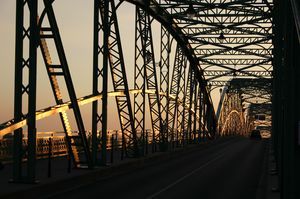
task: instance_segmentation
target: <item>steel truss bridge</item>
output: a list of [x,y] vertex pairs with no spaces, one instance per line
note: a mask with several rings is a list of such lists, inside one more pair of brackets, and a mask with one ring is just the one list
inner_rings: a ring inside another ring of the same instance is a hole
[[[299,48],[299,9],[296,1],[262,0],[109,0],[94,0],[93,43],[92,87],[89,95],[78,97],[71,74],[72,69],[69,65],[56,15],[55,4],[60,0],[16,0],[15,86],[14,91],[14,118],[9,121],[2,121],[0,137],[13,132],[13,159],[14,167],[13,180],[17,182],[35,182],[37,135],[36,121],[57,114],[65,132],[66,148],[75,168],[92,167],[101,164],[106,164],[107,148],[107,140],[109,100],[116,101],[117,116],[122,134],[122,149],[127,157],[141,157],[141,140],[145,137],[146,125],[150,124],[153,137],[152,144],[157,145],[160,152],[208,139],[215,139],[220,136],[233,134],[246,135],[261,124],[270,130],[272,117],[279,120],[282,109],[278,108],[286,92],[280,85],[280,81],[286,81],[286,71],[284,66],[288,61],[299,64],[299,58],[295,58],[297,51],[287,50],[291,45],[295,50]],[[37,80],[39,76],[37,69],[38,50],[40,50],[56,104],[37,111]],[[132,49],[123,44],[127,36],[120,29],[120,20],[122,16],[118,11],[125,5],[135,6],[135,21],[131,21],[135,27],[135,42]],[[92,125],[91,142],[87,137],[86,130],[80,107],[85,104],[92,104]],[[280,121],[272,127],[275,140],[274,145],[284,147],[286,143],[280,143]],[[133,75],[128,73],[129,67],[124,51],[130,51],[134,53]],[[215,97],[210,97],[219,90],[219,102],[214,106]],[[22,171],[24,154],[26,154],[27,172]],[[264,115],[267,119],[259,124],[258,115]],[[29,137],[25,147],[23,143],[24,133]],[[278,161],[283,156],[278,150]],[[285,15],[290,14],[280,19],[279,14]],[[287,27],[294,27],[290,33]],[[74,118],[74,122],[70,122],[70,118]]]

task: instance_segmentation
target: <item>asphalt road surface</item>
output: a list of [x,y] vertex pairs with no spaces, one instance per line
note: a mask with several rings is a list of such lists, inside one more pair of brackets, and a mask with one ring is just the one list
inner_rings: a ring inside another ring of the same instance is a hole
[[116,199],[135,198],[139,199],[148,198],[171,199],[180,198],[184,199],[189,198],[214,199],[255,199],[262,174],[266,147],[266,141],[262,140],[252,140],[239,137],[220,142],[176,158],[127,173],[104,180],[57,195],[53,198],[79,198],[83,199],[94,198],[103,198]]

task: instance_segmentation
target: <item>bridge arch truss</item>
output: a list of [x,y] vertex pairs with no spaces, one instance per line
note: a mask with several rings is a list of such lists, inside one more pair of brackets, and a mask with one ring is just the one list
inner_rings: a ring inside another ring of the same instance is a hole
[[[77,97],[53,4],[60,0],[23,0],[17,2],[15,77],[15,90],[14,119],[1,124],[0,135],[13,131],[14,143],[14,181],[31,181],[35,180],[37,120],[53,114],[58,114],[65,133],[68,152],[75,167],[92,167],[100,163],[106,165],[107,148],[108,96],[115,97],[119,125],[122,131],[122,149],[127,157],[136,157],[144,154],[140,149],[140,141],[145,135],[148,116],[154,143],[162,151],[208,138],[213,139],[218,133],[222,135],[232,132],[245,134],[246,121],[243,112],[243,100],[240,93],[230,87],[227,88],[222,107],[216,115],[211,96],[212,86],[226,86],[230,77],[250,77],[254,79],[270,79],[272,75],[272,26],[272,2],[268,0],[247,1],[239,0],[220,1],[212,0],[201,1],[129,0],[125,1],[111,0],[94,0],[93,59],[93,85],[89,96]],[[127,2],[135,5],[135,37],[134,52],[134,79],[129,79],[126,70],[127,64],[122,42],[122,35],[120,31],[118,9]],[[56,105],[37,111],[37,49],[40,49]],[[87,141],[86,126],[82,117],[80,106],[87,103],[92,103],[92,142]],[[155,48],[152,26],[155,22],[160,24],[159,54]],[[22,174],[23,153],[27,153],[27,178]],[[28,145],[24,148],[22,141],[24,133],[28,135]],[[38,2],[42,2],[42,11],[39,10]],[[75,122],[70,122],[70,114],[74,117]],[[62,92],[62,87],[66,87],[66,92]],[[240,81],[251,81],[246,78]],[[108,82],[112,82],[111,89]],[[68,108],[73,111],[67,113]],[[80,153],[78,148],[84,149]],[[77,133],[72,129],[78,129]]]

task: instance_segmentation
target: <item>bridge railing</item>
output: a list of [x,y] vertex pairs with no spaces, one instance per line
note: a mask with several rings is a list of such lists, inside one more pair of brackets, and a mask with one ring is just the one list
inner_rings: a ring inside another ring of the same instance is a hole
[[[52,137],[38,138],[37,141],[37,146],[36,150],[37,154],[37,158],[44,158],[48,157],[50,151],[52,157],[62,156],[67,155],[67,149],[64,136],[54,136]],[[12,160],[13,152],[13,140],[11,139],[2,139],[4,140],[0,140],[0,161],[6,162],[10,162]],[[22,143],[23,149],[27,149],[26,148],[28,144],[27,138],[24,138]],[[24,160],[28,159],[27,158],[27,155],[24,151]],[[51,147],[50,146],[51,143]]]
[[[55,134],[46,135],[42,137],[37,137],[37,148],[36,146],[37,158],[40,159],[49,158],[49,152],[52,158],[62,156],[67,156],[68,154],[65,136],[60,133],[53,133]],[[142,154],[153,153],[159,150],[159,143],[157,143],[155,138],[160,132],[154,132],[150,129],[146,129],[146,130],[143,136],[142,132],[137,132],[138,136],[138,141],[139,149]],[[121,130],[109,130],[107,133],[107,150],[118,150],[122,153],[125,146],[124,146],[128,141],[125,136],[123,139]],[[8,163],[12,161],[13,155],[13,139],[9,137],[8,138],[0,139],[0,161]],[[181,136],[180,135],[176,141],[175,139],[173,144],[168,141],[167,145],[172,145],[175,147],[179,147],[184,146],[187,142],[191,142],[195,143],[199,139],[203,139],[205,138],[203,134],[199,137],[196,136],[201,133],[195,131],[192,135],[192,140],[185,140],[183,135],[188,132],[178,132]],[[25,137],[22,142],[23,151],[24,151],[23,161],[27,160],[26,148],[28,144],[27,138]],[[87,136],[90,147],[92,140],[90,132],[86,132]],[[99,145],[101,138],[101,131],[99,131],[98,135]],[[77,148],[80,152],[84,150],[78,144]]]
[[[36,150],[37,154],[37,158],[41,159],[49,157],[49,153],[51,153],[51,157],[65,156],[68,154],[65,136],[61,135],[54,135],[56,134],[37,138],[37,145]],[[127,142],[126,137],[123,143],[122,133],[121,130],[109,130],[107,133],[107,149],[110,150],[113,148],[122,150],[124,146],[121,144]],[[7,162],[11,162],[13,155],[13,138],[6,138],[4,139],[0,139],[0,161]],[[148,145],[153,145],[154,149],[155,147],[154,145],[159,143],[153,143],[153,135],[151,129],[147,129],[144,136],[141,135],[141,132],[139,132],[140,135],[138,141],[140,147],[145,147]],[[28,144],[27,138],[23,138],[22,145],[23,149],[27,149],[26,148]],[[92,139],[90,133],[87,133],[88,141],[91,145]],[[26,152],[24,155],[24,162],[27,158]],[[78,146],[77,147],[79,151],[84,150]],[[99,142],[102,138],[99,136]],[[100,130],[98,135],[102,135],[101,134]],[[155,151],[155,149],[152,150]]]

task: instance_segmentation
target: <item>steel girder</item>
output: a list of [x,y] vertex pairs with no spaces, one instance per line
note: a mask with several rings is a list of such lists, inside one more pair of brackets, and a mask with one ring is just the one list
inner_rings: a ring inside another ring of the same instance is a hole
[[[36,111],[36,120],[38,120],[46,118],[56,114],[65,112],[72,109],[71,101],[67,101],[62,104],[56,105],[41,109]],[[18,120],[13,119],[8,121],[1,124],[0,125],[0,138],[11,132],[23,127],[27,125],[27,115],[24,115],[23,119],[16,121]],[[104,94],[100,93],[96,95],[93,94],[82,97],[81,98],[77,100],[80,107],[81,106],[82,106],[93,102],[99,100],[103,99],[103,95]],[[110,97],[122,96],[126,96],[124,91],[112,91],[107,93],[107,96]],[[199,110],[197,109],[191,109],[183,103],[183,99],[179,99],[179,104],[180,106],[184,106],[185,109],[190,109],[191,113],[194,114]],[[177,96],[164,93],[160,92],[159,95],[162,96],[168,96],[168,100],[175,100]],[[128,91],[132,94],[144,92],[141,90],[133,90],[135,89]],[[147,94],[151,93],[155,93],[155,91],[153,90],[146,90],[145,93]],[[196,118],[199,119],[199,115],[196,114]]]
[[[123,54],[117,16],[116,11],[115,0],[108,1],[110,2],[99,0],[98,7],[99,5],[100,15],[102,22],[102,24],[99,18],[99,23],[95,23],[96,26],[99,27],[98,32],[102,30],[104,35],[102,48],[98,49],[101,51],[103,47],[103,91],[104,95],[107,95],[107,69],[105,67],[108,60],[110,68],[113,84],[114,91],[120,91],[125,93],[125,96],[116,96],[117,107],[118,111],[120,124],[122,132],[122,136],[123,148],[126,156],[138,156],[138,152],[137,135],[134,126],[134,120],[131,102],[130,99],[128,84],[125,68],[125,64]],[[102,153],[103,163],[106,163],[105,157],[106,155],[105,149],[106,151],[107,111],[107,96],[104,96],[103,101],[102,112],[102,122]]]
[[147,39],[148,34],[148,30],[141,26],[141,20],[145,20],[143,22],[144,24],[149,23],[146,19],[149,16],[140,16],[140,8],[136,7],[136,12],[135,35],[135,57],[134,80],[134,89],[139,89],[144,92],[134,94],[134,123],[136,132],[140,132],[139,137],[144,137],[145,131],[145,123],[146,101],[146,92],[145,94],[146,86],[146,69],[145,64],[148,64],[150,57],[148,56],[146,61],[146,50],[145,43]]
[[203,128],[206,128],[204,127],[203,112],[204,108],[203,107],[204,103],[203,102],[203,95],[201,91],[201,87],[199,85],[198,89],[197,104],[198,109],[197,107],[199,117],[198,124],[199,126],[197,134],[197,141],[199,142],[201,138],[201,136],[203,132]]
[[[131,1],[132,0],[128,1],[137,5],[144,10],[146,10],[153,18],[157,19],[174,38],[181,47],[184,54],[189,61],[189,62],[191,66],[195,71],[195,76],[201,87],[201,92],[203,92],[203,98],[206,104],[211,104],[212,102],[206,88],[204,87],[206,86],[202,73],[199,69],[200,69],[198,64],[199,60],[195,57],[194,52],[190,45],[185,45],[189,43],[187,43],[187,38],[183,34],[179,28],[173,22],[168,13],[161,9],[161,8],[157,2],[153,1],[145,1],[137,0]],[[183,90],[181,88],[186,88],[182,86],[179,88],[179,90]],[[168,116],[170,121],[171,116],[169,114]],[[182,121],[177,122],[181,125]],[[170,128],[168,127],[169,128],[168,132],[170,132]],[[169,101],[169,107],[171,106]],[[212,119],[213,122],[216,119]],[[183,120],[181,119],[177,118],[179,119],[177,120]],[[212,109],[212,113],[214,114]],[[171,94],[171,89],[170,92]]]
[[200,123],[199,122],[197,116],[197,112],[196,112],[198,109],[198,103],[199,99],[198,101],[199,86],[197,82],[198,81],[194,81],[194,97],[192,106],[195,111],[194,112],[192,126],[190,139],[194,141],[195,143],[196,141],[198,128],[198,126],[200,130],[200,125],[196,125]]
[[[61,69],[60,65],[55,65],[53,64],[51,56],[49,52],[49,48],[47,44],[46,37],[48,37],[45,33],[50,31],[50,35],[53,35],[52,30],[47,28],[41,27],[40,36],[41,40],[40,41],[40,47],[41,51],[47,71],[50,82],[52,89],[55,98],[56,104],[60,104],[64,103],[63,100],[62,94],[59,85],[57,75],[60,74],[64,74],[61,72],[57,72],[57,69],[61,71]],[[70,123],[66,112],[61,112],[60,115],[61,120],[64,131],[66,134],[66,139],[68,140],[70,135],[71,137],[72,135],[72,131]],[[71,145],[67,144],[69,156],[73,158],[72,159],[75,166],[77,164],[76,163],[79,159],[77,149],[76,147],[71,147]]]
[[299,77],[300,73],[299,69],[300,63],[300,59],[299,55],[300,49],[300,26],[299,1],[291,0],[286,1],[282,0],[274,1],[274,31],[275,35],[274,40],[274,73],[272,106],[272,139],[275,159],[280,181],[279,186],[281,198],[300,198],[300,192],[298,188],[300,172],[299,171],[300,160],[299,151],[300,142],[299,137],[299,120],[300,122],[299,113],[299,84],[300,86]]
[[134,4],[139,6],[144,9],[148,9],[147,10],[151,16],[161,23],[173,37],[181,47],[183,52],[187,58],[191,66],[194,70],[195,72],[195,76],[197,80],[203,88],[202,90],[205,94],[205,96],[208,100],[211,104],[211,100],[207,91],[205,88],[205,82],[203,74],[199,66],[199,61],[197,57],[195,55],[194,50],[191,45],[190,45],[186,36],[182,31],[182,30],[176,23],[166,10],[162,8],[160,4],[153,0],[146,1],[140,0],[125,0],[127,1]]
[[[94,20],[94,30],[93,91],[93,96],[103,93],[102,104],[102,113],[99,113],[97,102],[93,104],[93,142],[92,146],[93,152],[93,162],[97,164],[97,153],[99,145],[97,133],[99,124],[102,124],[102,139],[101,143],[102,149],[102,163],[105,164],[106,160],[105,152],[106,148],[107,112],[107,92],[108,70],[108,61],[111,70],[113,82],[114,90],[125,93],[125,95],[120,95],[116,96],[119,117],[124,138],[129,140],[123,145],[127,155],[132,150],[133,154],[137,155],[137,139],[133,121],[133,113],[131,108],[128,85],[126,75],[119,30],[118,25],[115,2],[113,1],[95,1]],[[179,102],[179,96],[185,97],[186,93],[190,93],[187,98],[183,98],[183,102],[187,102],[191,111],[193,96],[193,85],[194,80],[188,78],[195,78],[199,87],[200,98],[202,106],[200,112],[203,113],[203,124],[198,126],[203,128],[203,132],[207,130],[209,126],[205,125],[209,123],[209,117],[214,118],[211,100],[207,91],[205,82],[193,49],[188,43],[188,39],[170,18],[167,12],[162,11],[158,4],[153,3],[146,5],[152,15],[161,14],[157,18],[165,27],[166,32],[173,35],[180,47],[180,55],[183,62],[178,65],[180,69],[176,69],[180,77],[175,90],[177,90],[175,99]],[[49,75],[57,103],[62,104],[59,88],[55,79],[59,76],[63,76],[66,80],[71,102],[78,127],[86,153],[89,154],[89,147],[86,141],[85,132],[75,93],[69,72],[66,58],[64,54],[62,43],[60,38],[56,21],[50,19],[51,28],[45,27],[41,30],[42,46],[42,51]],[[177,110],[174,115],[177,125],[177,132],[182,133],[187,128],[191,132],[192,115],[186,122],[184,118],[185,113],[184,108]],[[51,64],[51,58],[47,54],[47,46],[44,39],[51,39],[53,38],[57,46],[57,50],[61,63],[57,64]],[[157,77],[150,75],[148,77],[147,81],[148,87],[156,87],[156,93],[151,95],[155,96],[154,103],[159,103],[159,97],[157,80],[152,81],[149,77]],[[71,132],[68,123],[67,117],[60,111],[64,128],[67,133]],[[51,5],[54,1],[44,1],[49,6],[47,16],[55,20],[54,13]],[[186,75],[186,71],[187,59],[194,74],[190,73],[191,77]],[[28,123],[31,127],[35,126],[34,122],[30,123],[32,118],[35,122],[35,116],[30,111]],[[30,103],[30,108],[35,110],[35,97],[33,97]],[[99,68],[99,58],[103,53],[103,66]],[[99,41],[99,35],[102,30],[103,34],[103,46]],[[161,58],[161,66],[168,68],[168,61],[163,64]],[[98,84],[101,77],[103,81],[101,90]],[[35,83],[29,92],[35,93]],[[162,129],[161,119],[155,120],[160,122],[158,129]],[[195,94],[195,108],[198,107],[197,98]],[[159,118],[160,112],[151,111]],[[144,2],[140,1],[138,4],[145,8]],[[35,59],[36,55],[30,55],[30,59]],[[29,31],[25,29],[25,35],[29,35]],[[152,57],[154,70],[155,66],[154,58]],[[167,57],[170,53],[169,48],[167,50]],[[87,154],[88,161],[90,166],[90,158]],[[25,92],[29,90],[23,85]],[[146,55],[144,50],[143,58],[145,59]],[[42,33],[48,31],[49,35]],[[186,78],[190,81],[188,84]],[[17,119],[18,122],[23,119]],[[155,71],[151,71],[154,75]],[[184,126],[188,123],[188,127]],[[169,38],[167,43],[171,40]],[[33,78],[30,79],[34,82]],[[158,111],[160,106],[158,105]]]
[[[204,76],[208,78],[207,73],[211,75],[211,71],[224,71],[213,78],[208,79],[208,81],[227,81],[230,77],[237,76],[255,76],[255,74],[246,71],[261,71],[259,77],[272,78],[272,48],[273,50],[272,39],[273,35],[272,28],[272,16],[273,2],[268,0],[246,1],[241,0],[231,1],[216,0],[212,1],[207,0],[203,1],[186,1],[166,0],[161,2],[160,6],[169,13],[185,35],[193,48],[195,53],[199,59],[201,67],[204,71]],[[234,64],[232,60],[242,60]],[[239,65],[241,63],[246,65]]]
[[[193,69],[195,73],[195,77],[199,84],[201,88],[201,92],[203,93],[203,99],[206,104],[212,104],[212,101],[206,87],[208,83],[204,79],[203,72],[199,65],[199,60],[196,56],[194,52],[194,48],[190,45],[188,39],[184,33],[182,28],[178,26],[177,22],[173,19],[167,11],[161,6],[163,1],[157,2],[152,0],[148,1],[136,0],[126,0],[129,2],[135,4],[144,9],[148,11],[150,15],[161,23],[164,27],[173,37],[181,48],[188,61],[190,65]],[[213,124],[216,119],[214,118],[211,121]],[[212,109],[212,115],[214,115],[214,110]],[[168,115],[169,119],[174,116],[169,116]],[[169,131],[170,133],[170,128]]]
[[[152,20],[148,13],[140,8],[136,7],[136,45],[135,74],[135,81],[134,85],[135,89],[148,89],[155,90],[155,93],[149,93],[148,96],[152,128],[153,142],[158,143],[160,140],[161,119],[160,102],[156,69],[152,37],[152,33],[151,26]],[[134,113],[135,115],[135,125],[136,131],[139,130],[141,131],[141,136],[144,137],[145,133],[145,97],[145,93],[140,94],[135,94],[135,101],[134,99],[135,109]],[[138,62],[138,58],[141,58],[140,62]],[[155,150],[155,144],[153,146]]]
[[[13,148],[14,154],[13,171],[13,182],[21,182],[26,181],[31,183],[35,183],[36,177],[35,173],[36,165],[35,163],[36,159],[36,114],[35,116],[36,108],[36,87],[37,71],[36,73],[37,52],[36,48],[38,44],[37,12],[37,0],[23,0],[21,1],[17,1],[16,6],[16,32],[15,39],[16,37],[15,50],[15,67],[14,114],[14,119],[18,121],[23,119],[24,115],[24,111],[28,112],[27,116],[28,124],[28,145],[26,151],[26,146],[23,146],[23,129],[21,128],[14,131],[14,144]],[[22,163],[25,153],[28,152],[27,173],[26,177],[23,174]],[[29,44],[29,54],[26,54],[25,46],[26,40]],[[28,99],[28,108],[24,110],[23,103],[26,101],[26,96]],[[29,20],[26,22],[25,13],[29,13]],[[28,80],[22,78],[27,75]]]
[[[159,5],[171,15],[174,21],[186,36],[190,45],[192,46],[204,72],[208,86],[222,86],[228,84],[228,77],[245,77],[272,78],[272,35],[272,16],[271,11],[273,6],[272,2],[266,1],[206,1],[202,2],[194,1],[160,1]],[[244,99],[249,102],[249,98],[258,98],[268,100],[270,97],[270,92],[264,93],[260,93],[256,90],[252,89],[252,93]],[[204,105],[203,114],[206,115],[212,107]],[[204,116],[205,123],[209,116]]]
[[235,90],[230,90],[224,89],[223,92],[218,109],[218,125],[219,135],[223,136],[224,135],[228,135],[235,134],[244,135],[247,131],[246,123],[245,118],[242,100],[240,93]]
[[263,104],[267,103],[271,103],[272,89],[272,81],[269,79],[246,79],[238,78],[236,79],[232,79],[229,83],[228,89],[237,91],[237,92],[241,93],[243,99],[245,103],[255,103],[255,104],[259,103]]
[[[137,89],[143,89],[144,97],[148,93],[152,117],[153,131],[160,130],[161,134],[156,139],[162,141],[164,132],[170,132],[170,127],[164,125],[170,121],[168,111],[173,108],[177,110],[172,114],[173,122],[177,124],[177,142],[179,137],[191,139],[192,122],[194,130],[198,129],[195,120],[199,121],[199,133],[208,134],[212,133],[215,119],[211,101],[206,86],[205,76],[212,76],[209,81],[222,81],[223,76],[244,76],[271,77],[272,45],[270,41],[272,37],[271,18],[272,3],[265,0],[255,2],[242,0],[236,1],[162,1],[138,1],[134,1],[144,9],[138,10],[141,41],[141,51],[143,60],[144,86]],[[35,144],[36,133],[35,122],[38,115],[36,111],[36,47],[38,43],[38,32],[40,32],[40,44],[45,63],[57,104],[68,108],[72,106],[85,152],[90,166],[89,147],[86,140],[84,127],[79,109],[79,102],[76,97],[55,18],[51,0],[43,0],[48,7],[47,14],[51,27],[43,27],[39,30],[36,23],[37,15],[37,0],[25,0],[17,2],[16,56],[15,101],[15,121],[24,124],[28,124],[28,168],[26,180],[33,183],[35,179]],[[115,1],[100,1],[95,1],[94,40],[94,51],[93,98],[102,93],[102,113],[98,109],[98,103],[93,102],[93,161],[97,164],[98,138],[98,126],[102,123],[102,163],[106,164],[107,98],[109,94],[107,89],[108,75],[108,67],[110,66],[113,82],[114,90],[123,94],[115,95],[123,134],[124,148],[128,156],[138,154],[136,129],[134,125],[134,114],[131,107],[120,36],[116,11]],[[151,20],[147,14],[150,14],[164,25],[162,29],[161,56],[160,65],[161,69],[160,84],[160,91],[167,94],[162,95],[158,91],[158,83],[156,74],[151,35]],[[22,139],[22,129],[17,129],[14,135],[15,154],[14,181],[24,181],[20,166],[23,152]],[[175,61],[177,79],[172,78],[171,88],[169,88],[169,72],[164,73],[164,69],[169,71],[170,41],[170,34],[177,40],[180,51]],[[56,79],[60,76],[65,78],[71,102],[68,104],[62,101],[62,97]],[[47,48],[46,39],[54,39],[59,57],[61,63],[53,64]],[[259,97],[266,100],[270,99],[268,88],[258,87],[252,82],[252,87],[249,86],[242,91],[246,93],[250,91],[256,92],[260,89]],[[68,137],[71,131],[69,127],[67,117],[64,113],[65,109],[60,112],[63,125]],[[24,7],[29,6],[30,21],[27,29],[24,24]],[[23,114],[22,103],[26,94],[28,94],[28,115]],[[29,41],[29,56],[24,55],[23,48],[24,39]],[[23,77],[28,67],[29,82],[27,86]],[[244,100],[258,96],[253,94],[243,95]],[[236,98],[230,102],[230,107],[238,106]],[[195,11],[194,17],[188,11],[190,4]],[[150,60],[146,61],[148,51],[153,54]],[[103,53],[103,64],[101,69],[99,58]],[[189,72],[186,76],[187,60],[190,66]],[[103,82],[100,90],[98,84],[102,77]],[[169,96],[173,92],[175,96],[169,102]],[[103,35],[102,45],[99,37],[101,31]],[[146,93],[146,84],[148,89],[155,91]],[[184,103],[183,108],[178,107],[178,103]],[[161,99],[165,99],[164,105],[160,105]],[[264,69],[260,71],[254,67],[260,67]],[[192,105],[195,109],[192,116]],[[162,119],[160,112],[165,114]],[[242,38],[243,33],[248,35]],[[249,56],[243,59],[242,55]],[[60,110],[61,106],[54,109]],[[199,111],[199,117],[195,114]],[[219,39],[223,35],[223,40]],[[175,103],[175,107],[170,107]],[[186,130],[188,134],[183,134]]]
[[237,71],[228,71],[230,72],[220,70],[216,71],[216,70],[209,71],[211,70],[206,70],[204,73],[207,77],[211,77],[210,80],[216,79],[213,77],[219,77],[225,75],[231,75],[235,77],[238,76],[247,76],[258,77],[262,78],[266,76],[267,75],[271,75],[272,73],[273,72],[265,71],[245,71],[241,72]]
[[185,73],[186,63],[186,59],[180,47],[178,46],[177,45],[176,51],[173,69],[173,71],[170,88],[170,94],[172,95],[176,95],[175,100],[169,101],[168,113],[170,118],[168,122],[169,127],[169,137],[171,141],[172,142],[176,141],[177,142],[181,132],[182,128],[181,124],[183,123],[182,119],[183,119],[182,115],[183,111],[182,110],[178,110],[178,106],[177,106],[179,98],[180,95],[184,97]]
[[[17,1],[16,43],[15,86],[15,112],[14,121],[20,121],[25,117],[22,106],[23,100],[23,94],[28,94],[28,113],[26,116],[28,127],[28,146],[23,146],[22,142],[23,138],[23,134],[21,126],[15,130],[14,137],[14,173],[13,178],[14,182],[28,182],[35,183],[36,155],[36,80],[37,78],[36,67],[37,54],[36,49],[40,43],[41,50],[56,102],[58,105],[63,103],[63,99],[58,84],[57,77],[62,76],[65,81],[76,122],[79,131],[78,134],[79,142],[83,149],[86,160],[86,164],[91,167],[89,148],[85,134],[85,130],[71,77],[59,32],[52,6],[53,1],[44,0],[45,7],[40,19],[37,21],[38,17],[37,10],[37,0],[29,1]],[[69,154],[72,157],[75,167],[79,166],[80,162],[75,144],[76,141],[73,138],[67,117],[66,112],[61,112],[60,116],[66,135]],[[47,44],[45,39],[53,39],[59,59],[59,63],[55,64],[52,62]],[[22,160],[27,152],[27,176],[24,177],[22,173]],[[28,67],[29,79],[28,85],[23,84],[24,67]],[[24,55],[25,40],[28,40],[29,46],[29,56]],[[49,27],[42,27],[44,16],[47,16],[49,23]],[[30,17],[28,24],[28,28],[23,26],[25,23],[24,18],[28,12]]]
[[[258,37],[250,37],[252,36],[246,37],[239,37],[229,36],[221,43],[226,44],[233,44],[250,43],[259,42],[263,44],[272,44],[270,40],[264,40],[264,37],[260,36],[262,37],[256,36]],[[191,41],[189,42],[192,44],[206,44],[204,43],[211,44],[217,43],[219,42],[219,38],[217,37],[210,37],[202,35],[201,38],[197,38],[190,37]]]
[[[232,124],[239,126],[241,124],[236,123],[229,116],[231,116],[230,112],[235,113],[236,119],[242,121],[239,117],[241,118],[243,117],[245,121],[242,128],[244,133],[249,133],[256,126],[260,124],[255,121],[255,115],[260,108],[260,114],[267,115],[268,119],[264,124],[270,125],[270,111],[262,107],[271,107],[272,80],[268,79],[249,79],[237,78],[227,82],[226,86],[222,93],[217,113],[217,117],[219,118],[219,133],[224,134],[225,128],[232,129]],[[253,107],[256,107],[256,113],[253,111]],[[237,103],[232,107],[232,102]],[[233,95],[234,93],[235,97],[229,97]],[[227,124],[224,126],[225,122]],[[230,103],[227,102],[230,101]]]
[[[52,5],[53,1],[44,0],[45,8],[42,14],[39,22],[40,30],[40,47],[47,72],[57,106],[64,103],[64,99],[61,92],[58,79],[61,78],[63,79],[68,91],[68,98],[70,99],[73,106],[73,111],[76,121],[78,132],[76,135],[72,132],[68,117],[66,112],[61,112],[60,117],[65,134],[69,156],[73,161],[73,163],[76,168],[89,166],[87,167],[91,168],[92,166],[89,145],[87,139],[85,130],[84,125],[77,100],[74,86],[72,80],[63,46],[62,41]],[[55,63],[52,61],[50,52],[54,52],[56,52],[58,58],[58,63]],[[52,40],[55,45],[55,49],[51,51],[48,46],[46,41]],[[45,16],[49,22],[49,26],[44,25]],[[84,154],[80,159],[79,155],[79,150],[83,150]]]
[[[185,96],[184,97],[184,101],[187,106],[191,109],[194,103],[195,86],[195,82],[194,73],[190,66],[188,69],[188,73]],[[194,117],[194,115],[190,114],[190,110],[186,110],[183,117],[184,119],[184,126],[183,130],[184,142],[185,140],[188,144],[191,140],[192,134],[192,125]]]
[[[200,63],[203,67],[203,65],[214,64],[223,64],[235,66],[233,65],[239,65],[244,66],[257,64],[262,65],[264,65],[265,61],[265,59],[245,59],[247,58],[239,59],[231,58],[233,59],[226,59],[216,58],[214,59],[210,59],[200,60]],[[269,65],[272,60],[271,59],[265,64]]]
[[[223,93],[238,93],[239,100],[244,112],[245,122],[246,122],[245,127],[246,133],[249,133],[256,126],[260,124],[255,121],[255,113],[256,115],[260,109],[260,113],[265,115],[268,117],[268,121],[264,122],[265,124],[270,125],[271,116],[270,112],[272,91],[272,81],[269,79],[248,79],[239,78],[235,79],[232,79],[227,85]],[[222,98],[224,98],[224,94],[223,94],[219,106],[218,112],[217,114],[218,116],[223,114],[220,109],[224,100]],[[256,114],[253,110],[253,107],[256,107]],[[266,107],[270,109],[268,111]]]
[[[103,88],[99,88],[99,84],[100,78],[103,78],[103,68],[99,67],[99,56],[103,54],[103,49],[100,43],[99,44],[100,38],[99,33],[103,26],[102,25],[100,19],[100,1],[96,0],[94,2],[94,9],[93,30],[93,87],[92,89],[93,95],[96,95],[103,90]],[[97,155],[99,145],[98,132],[98,126],[102,124],[102,113],[98,110],[99,108],[99,103],[98,101],[94,101],[92,105],[92,157],[93,163],[95,166],[98,162],[98,153]],[[107,155],[101,154],[105,156]]]
[[165,96],[161,96],[160,100],[161,108],[161,119],[162,125],[160,130],[161,140],[162,143],[166,143],[168,139],[168,135],[169,127],[168,123],[169,119],[168,109],[169,105],[169,89],[170,83],[169,85],[170,79],[169,81],[170,75],[169,76],[170,67],[170,63],[171,41],[170,34],[161,24],[161,34],[160,59],[159,63],[160,67],[160,92],[167,93],[167,95]]
[[[186,57],[183,56],[179,58],[178,62],[177,63],[179,64],[174,64],[174,71],[180,71],[179,73],[175,74],[173,73],[175,76],[178,75],[178,82],[173,84],[173,86],[177,85],[176,101],[178,102],[179,97],[183,97],[183,103],[186,104],[186,80],[187,62]],[[176,135],[176,142],[177,146],[182,145],[184,141],[185,125],[185,111],[183,107],[179,107],[176,102],[176,107],[177,107],[176,111],[174,115],[176,115],[176,118],[174,118],[174,121],[176,121],[175,125],[176,125],[175,129]],[[175,67],[180,67],[181,69],[182,70],[175,69]],[[175,61],[176,63],[176,58]]]
[[[259,38],[269,36],[270,32],[271,34],[271,29],[265,29],[267,28],[257,26],[253,24],[248,24],[250,25],[243,25],[243,27],[241,28],[235,27],[231,29],[225,29],[224,28],[223,33],[229,36],[229,38],[230,38],[237,34],[242,34],[242,33],[246,34],[250,34],[257,35],[256,37],[251,37],[249,38],[254,38],[258,37]],[[190,34],[194,36],[202,36],[208,38],[207,34],[211,34],[217,36],[219,36],[219,31],[217,31],[214,29],[210,27],[189,27],[185,32],[185,33]]]

